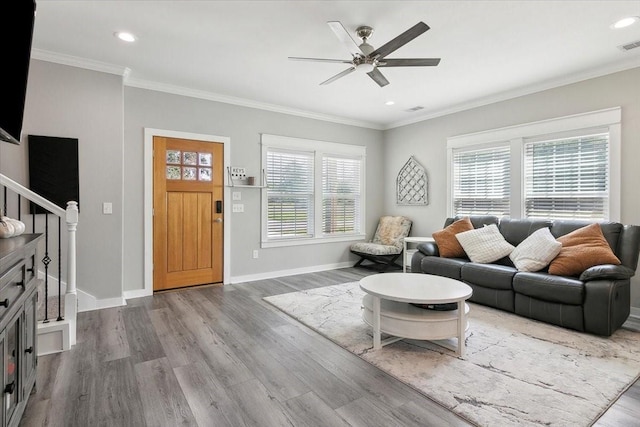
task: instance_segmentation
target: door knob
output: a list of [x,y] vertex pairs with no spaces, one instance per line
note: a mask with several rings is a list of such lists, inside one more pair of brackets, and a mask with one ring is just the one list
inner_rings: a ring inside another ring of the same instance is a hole
[[213,220],[215,221],[213,222],[222,223],[223,221],[223,219],[221,218],[217,218]]

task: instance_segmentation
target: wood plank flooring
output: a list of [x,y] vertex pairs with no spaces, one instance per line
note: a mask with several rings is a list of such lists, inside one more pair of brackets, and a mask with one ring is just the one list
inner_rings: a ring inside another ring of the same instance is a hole
[[[20,427],[38,426],[127,426],[289,426],[466,426],[470,424],[421,394],[300,324],[262,300],[266,296],[358,280],[372,271],[349,268],[219,287],[202,287],[162,293],[129,301],[127,306],[79,313],[77,344],[71,351],[39,357],[37,389],[30,397]],[[604,427],[637,426],[640,418],[640,386],[637,381],[595,425]]]

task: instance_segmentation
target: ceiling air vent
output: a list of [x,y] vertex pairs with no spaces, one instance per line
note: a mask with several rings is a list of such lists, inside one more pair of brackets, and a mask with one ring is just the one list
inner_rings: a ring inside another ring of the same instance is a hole
[[623,51],[627,51],[640,47],[640,40],[637,41],[628,43],[628,44],[617,46]]
[[418,111],[424,109],[424,107],[422,106],[415,106],[415,107],[405,110],[407,112],[413,112]]

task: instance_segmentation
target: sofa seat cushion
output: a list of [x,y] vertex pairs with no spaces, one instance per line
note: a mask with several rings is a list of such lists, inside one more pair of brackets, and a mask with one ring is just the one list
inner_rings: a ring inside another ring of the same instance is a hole
[[395,246],[372,243],[362,242],[351,244],[350,249],[351,251],[361,253],[373,255],[393,255],[402,253],[402,249]]
[[579,305],[583,304],[585,291],[583,282],[573,278],[552,275],[545,273],[523,272],[518,272],[513,279],[513,288],[516,293],[522,294],[539,300],[571,305]]
[[421,265],[421,269],[423,273],[447,277],[458,280],[461,280],[461,267],[469,262],[467,259],[453,258],[431,257],[427,256],[422,259]]
[[461,272],[462,280],[469,283],[488,288],[496,289],[511,290],[513,278],[517,271],[514,267],[492,264],[483,264],[470,262],[462,266]]

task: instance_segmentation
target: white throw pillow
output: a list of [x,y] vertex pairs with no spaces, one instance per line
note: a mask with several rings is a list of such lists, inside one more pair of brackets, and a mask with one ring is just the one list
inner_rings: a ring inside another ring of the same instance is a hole
[[509,256],[516,268],[520,271],[539,271],[545,267],[558,255],[562,248],[562,243],[556,240],[547,227],[544,227],[534,232],[519,244],[512,252]]
[[490,224],[480,228],[459,233],[455,235],[471,261],[479,263],[490,263],[509,255],[514,250],[514,246],[507,242],[501,234],[495,224]]

